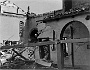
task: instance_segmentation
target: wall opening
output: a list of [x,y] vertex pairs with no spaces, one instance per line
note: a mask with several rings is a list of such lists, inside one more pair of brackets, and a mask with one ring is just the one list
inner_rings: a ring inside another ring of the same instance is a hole
[[[90,65],[90,59],[89,61],[90,57],[87,56],[90,55],[88,49],[87,48],[89,43],[61,43],[62,50],[61,54],[62,52],[62,58],[61,56],[62,62],[63,67],[72,67],[86,65]],[[74,39],[89,38],[89,30],[88,29],[82,22],[78,21],[72,21],[68,23],[67,23],[63,28],[60,35],[60,40]],[[86,60],[86,57],[88,61],[89,60],[88,64],[87,61],[84,60]],[[84,57],[82,60],[83,55]]]
[[32,29],[30,35],[29,34],[30,42],[37,42],[38,38],[37,40],[38,34],[38,30],[39,29],[36,28]]

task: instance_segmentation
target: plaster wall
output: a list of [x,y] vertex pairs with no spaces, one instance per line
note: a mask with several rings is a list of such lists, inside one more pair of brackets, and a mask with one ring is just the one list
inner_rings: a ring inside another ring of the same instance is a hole
[[[19,37],[19,23],[20,23],[20,21],[23,21],[23,22],[25,21],[25,18],[17,18],[17,17],[3,16],[0,14],[0,41],[2,44],[3,40],[7,40],[8,39],[12,41],[19,41],[20,40],[20,37]],[[11,37],[11,38],[10,38]],[[10,38],[10,39],[9,38]]]
[[36,22],[39,20],[43,20],[43,19],[46,15],[45,16],[41,15],[40,16],[38,15],[37,17],[33,18],[26,19],[25,22],[24,35],[23,33],[24,37],[23,35],[24,41],[24,43],[28,43],[28,42],[30,38],[30,36],[29,36],[31,31],[35,28],[37,28],[37,24],[41,22]]
[[[45,23],[45,26],[47,26],[45,30],[47,31],[43,31],[43,33],[39,35],[39,39],[41,37],[47,37],[52,38],[53,36],[52,30],[53,31],[54,29],[56,36],[55,34],[55,39],[60,39],[60,35],[62,30],[65,25],[69,23],[74,21],[78,21],[85,25],[88,29],[90,32],[90,20],[87,20],[85,19],[88,14],[83,15],[77,16],[73,18],[69,17],[70,18],[61,19],[57,21],[53,21]],[[87,43],[83,44],[84,43],[80,44],[76,43],[78,44],[74,44],[74,51],[76,51],[75,54],[74,52],[74,57],[75,65],[90,65],[90,60],[88,59],[90,59],[89,55],[90,55],[89,49],[87,49],[88,44]],[[80,24],[74,23],[78,25],[74,25],[75,30],[76,28],[76,34],[75,32],[74,38],[85,38],[89,37],[89,33],[86,28],[85,30],[84,27],[84,26]],[[35,26],[37,25],[37,22],[35,22],[39,19],[36,18],[34,19],[26,21],[30,23],[27,23],[30,25],[26,27],[28,31],[27,32],[29,33],[31,29],[36,28],[38,28],[39,30],[40,26],[39,27]],[[53,61],[55,62],[53,63],[58,63],[59,61],[59,57],[57,57],[57,54],[60,54],[60,52],[57,53],[58,49],[57,51],[57,46],[55,46],[56,50],[54,51],[53,51],[50,49],[51,54],[50,54],[52,62]],[[79,46],[80,47],[77,51],[76,50]],[[50,48],[53,46],[51,44]],[[28,40],[28,35],[27,38]]]
[[[89,45],[88,47],[89,43],[89,42],[86,43],[75,43],[73,44],[74,48],[74,52],[73,50],[74,54],[74,64],[77,65],[90,65],[90,59],[89,61],[90,57],[90,56],[87,55],[90,55],[90,52],[88,51],[89,49],[88,50]],[[74,39],[87,38],[89,37],[89,32],[86,26],[84,25],[82,24],[84,23],[78,22],[72,22],[71,24],[73,28],[73,37]],[[68,47],[67,45],[68,49],[69,60],[70,59],[68,62],[69,62],[68,65],[71,65],[69,64],[73,62],[70,61],[71,59],[70,60],[71,56],[71,43],[67,43]],[[65,34],[67,33],[64,33],[64,37],[68,37],[68,40],[71,36],[71,34],[69,33]],[[65,63],[67,63],[66,61]],[[68,27],[69,27],[69,26],[68,25]],[[67,30],[67,29],[66,28],[66,30]],[[88,60],[88,61],[87,62],[87,60]]]
[[[56,39],[60,39],[60,36],[62,28],[68,23],[74,21],[79,21],[83,24],[85,25],[83,25],[79,24],[75,25],[74,26],[76,30],[76,32],[74,36],[76,38],[89,38],[90,37],[89,33],[86,28],[88,28],[89,32],[90,30],[90,20],[86,20],[85,17],[86,19],[87,14],[83,15],[77,16],[73,18],[70,17],[70,18],[61,19],[58,21],[47,22],[46,24],[52,27],[52,30],[53,28],[56,32]],[[74,59],[75,65],[83,65],[90,66],[90,59],[89,61],[90,57],[90,52],[88,48],[87,50],[88,43],[79,43],[81,44],[77,43],[75,44],[74,45],[74,53],[75,51],[74,55]],[[59,60],[57,56],[55,57],[57,57],[56,62],[58,63]],[[60,51],[59,53],[55,52],[58,54],[60,54]],[[78,50],[76,50],[77,48],[78,46]],[[51,57],[54,58],[54,56]]]
[[[44,25],[41,24],[37,27],[38,29],[39,30],[40,30],[44,28],[45,26],[47,26],[43,32],[44,33],[42,33],[37,37],[40,38],[45,38],[43,37],[47,38],[46,37],[52,38],[49,40],[53,41],[53,30],[50,26],[45,25],[43,28],[42,26]],[[52,49],[53,45],[50,45],[50,58],[53,62],[53,63],[57,64],[57,60],[55,59],[57,59],[56,55],[57,57],[57,48],[56,50],[57,45],[53,46],[55,47],[55,50],[53,52]]]
[[24,30],[25,28],[23,36],[24,34],[23,38],[24,36],[24,43],[28,43],[28,42],[30,38],[30,33],[32,29],[36,28],[36,24],[37,24],[35,19],[29,18],[29,19],[25,21],[25,26]]
[[55,21],[47,22],[46,25],[50,26],[52,29],[56,31],[56,38],[59,39],[60,39],[60,34],[64,26],[68,23],[74,21],[79,21],[83,23],[88,29],[89,31],[90,29],[90,20],[85,20],[86,16],[88,15],[86,14],[84,15],[77,16],[73,18],[71,17],[63,19],[58,20],[60,21]]

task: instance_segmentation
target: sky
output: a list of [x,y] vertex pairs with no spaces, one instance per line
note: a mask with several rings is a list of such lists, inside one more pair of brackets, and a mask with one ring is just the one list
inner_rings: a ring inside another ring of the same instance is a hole
[[13,3],[14,3],[21,8],[26,11],[27,11],[27,7],[30,6],[30,12],[33,12],[37,14],[41,14],[47,12],[60,9],[62,8],[62,0],[8,0],[11,1]]
[[[42,14],[43,13],[52,11],[62,9],[62,0],[9,0],[10,2],[15,4],[25,11],[26,12],[27,12],[27,8],[29,5],[30,9],[30,13],[31,12],[38,14]],[[14,18],[10,17],[0,16],[0,34],[1,32],[0,37],[0,42],[2,42],[2,40],[6,40],[10,38],[10,40],[19,40],[19,21],[21,20],[25,20],[23,19]],[[0,0],[0,2],[4,1],[5,0]],[[8,8],[7,10],[9,10]],[[14,11],[13,9],[12,11]]]

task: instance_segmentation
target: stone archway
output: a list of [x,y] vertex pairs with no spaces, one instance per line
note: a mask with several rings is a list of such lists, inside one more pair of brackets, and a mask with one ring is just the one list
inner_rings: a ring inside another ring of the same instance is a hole
[[[84,66],[89,66],[90,68],[90,59],[89,61],[90,57],[89,58],[90,52],[89,51],[90,49],[89,42],[87,43],[62,43],[61,45],[63,52],[62,51],[63,56],[61,57],[63,66],[66,67],[74,67],[75,65],[78,66],[78,65],[84,67],[82,66],[86,67]],[[89,31],[87,27],[85,26],[86,25],[79,21],[72,21],[68,23],[62,28],[60,36],[60,40],[73,39],[90,38],[89,37]]]

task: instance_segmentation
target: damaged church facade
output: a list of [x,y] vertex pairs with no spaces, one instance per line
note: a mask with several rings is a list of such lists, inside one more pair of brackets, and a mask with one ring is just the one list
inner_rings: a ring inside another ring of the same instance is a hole
[[[61,10],[54,11],[50,13],[46,13],[36,16],[37,15],[31,16],[27,15],[27,18],[24,29],[23,34],[20,39],[21,39],[21,42],[28,43],[36,43],[38,40],[38,42],[53,41],[61,40],[58,46],[58,42],[57,44],[47,45],[48,47],[48,55],[47,60],[49,60],[58,65],[59,68],[69,67],[73,67],[77,66],[82,67],[80,68],[87,66],[85,67],[90,67],[90,39],[89,41],[90,37],[90,1],[88,0],[72,0],[66,1],[68,0],[63,0],[63,9]],[[40,48],[43,46],[39,46],[37,50],[36,48],[35,54],[36,54],[35,56],[37,60],[39,59],[43,59],[45,55],[43,48]]]

